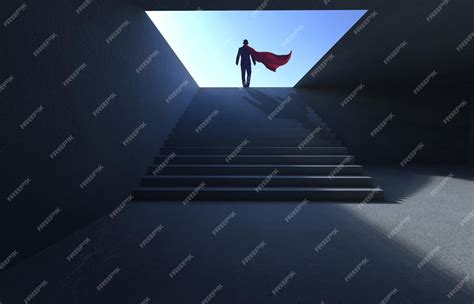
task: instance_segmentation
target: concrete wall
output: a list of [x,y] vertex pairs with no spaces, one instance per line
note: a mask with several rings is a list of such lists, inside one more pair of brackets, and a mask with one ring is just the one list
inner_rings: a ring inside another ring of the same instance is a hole
[[[84,1],[67,1],[53,0],[46,3],[28,1],[26,7],[21,7],[23,2],[11,1],[0,5],[1,18],[0,40],[2,44],[0,58],[0,168],[3,176],[0,188],[0,242],[0,262],[16,249],[18,254],[13,263],[51,244],[101,216],[111,213],[130,194],[173,126],[197,90],[197,86],[142,9],[129,0],[93,1],[81,10]],[[179,87],[182,91],[168,103],[164,100]],[[102,104],[102,111],[92,114]],[[129,144],[122,144],[130,135]],[[18,11],[15,19],[8,18]],[[56,149],[57,155],[50,157]]]
[[375,91],[365,87],[352,98],[348,97],[354,90],[323,90],[297,89],[298,94],[312,107],[343,142],[362,164],[398,164],[421,143],[423,147],[412,160],[412,164],[465,164],[468,159],[468,146],[469,126],[468,107],[461,107],[455,116],[445,124],[443,120],[459,105],[463,102],[462,92],[456,91],[424,91],[417,95],[395,88],[382,91]]

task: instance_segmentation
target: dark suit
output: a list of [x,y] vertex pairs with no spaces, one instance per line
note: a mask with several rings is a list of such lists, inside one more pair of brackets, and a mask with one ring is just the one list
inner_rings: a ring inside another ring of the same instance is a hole
[[[239,48],[238,53],[236,59],[236,63],[238,66],[239,58],[241,59],[241,67],[242,85],[247,88],[250,84],[251,74],[251,58],[255,66],[256,63],[254,59],[245,47],[246,46],[243,46]],[[245,78],[245,73],[247,73],[247,81]]]

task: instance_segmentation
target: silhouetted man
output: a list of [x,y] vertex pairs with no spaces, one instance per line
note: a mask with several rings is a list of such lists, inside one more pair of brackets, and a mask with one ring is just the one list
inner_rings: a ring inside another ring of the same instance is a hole
[[241,71],[242,83],[243,87],[249,87],[251,78],[251,65],[250,58],[252,58],[253,64],[256,65],[256,62],[246,46],[248,45],[248,41],[246,38],[243,42],[243,46],[239,48],[238,53],[236,59],[236,65],[238,65],[239,59],[240,57],[241,59]]

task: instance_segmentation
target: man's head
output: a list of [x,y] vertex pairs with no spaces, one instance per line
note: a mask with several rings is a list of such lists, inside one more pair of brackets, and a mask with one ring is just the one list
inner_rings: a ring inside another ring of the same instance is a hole
[[243,42],[244,45],[248,45],[248,41],[246,38]]

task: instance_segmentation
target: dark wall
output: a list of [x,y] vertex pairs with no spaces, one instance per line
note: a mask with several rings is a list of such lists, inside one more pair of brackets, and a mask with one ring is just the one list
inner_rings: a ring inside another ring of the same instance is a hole
[[[92,1],[83,11],[76,12],[84,0],[66,1],[54,0],[47,3],[26,0],[27,7],[12,21],[0,25],[1,54],[0,59],[0,167],[2,174],[0,192],[2,202],[0,213],[0,263],[15,249],[18,253],[13,263],[49,245],[103,215],[111,212],[130,194],[173,126],[198,89],[195,83],[141,8],[127,0]],[[0,5],[0,20],[2,24],[22,5],[23,1],[8,1]],[[114,92],[116,96],[95,117],[93,113]],[[175,89],[178,94],[175,98],[165,101]],[[47,224],[41,231],[36,230],[45,220]],[[57,148],[59,152],[54,158],[49,157]],[[30,124],[22,124],[31,115]],[[122,143],[130,136],[127,146]],[[38,49],[46,41],[46,47]],[[7,81],[11,74],[14,80]],[[73,80],[66,81],[72,75]]]
[[[465,100],[469,101],[464,97],[471,92],[459,90],[445,91],[435,91],[426,89],[416,95],[411,92],[395,88],[382,91],[375,91],[365,87],[352,98],[347,99],[353,90],[296,89],[298,93],[314,111],[318,113],[321,117],[357,158],[361,164],[398,164],[421,143],[424,147],[416,153],[410,164],[465,164],[468,159],[468,148],[469,126],[469,105],[459,107],[459,111],[446,123],[442,121]],[[346,101],[345,106],[340,105]]]

